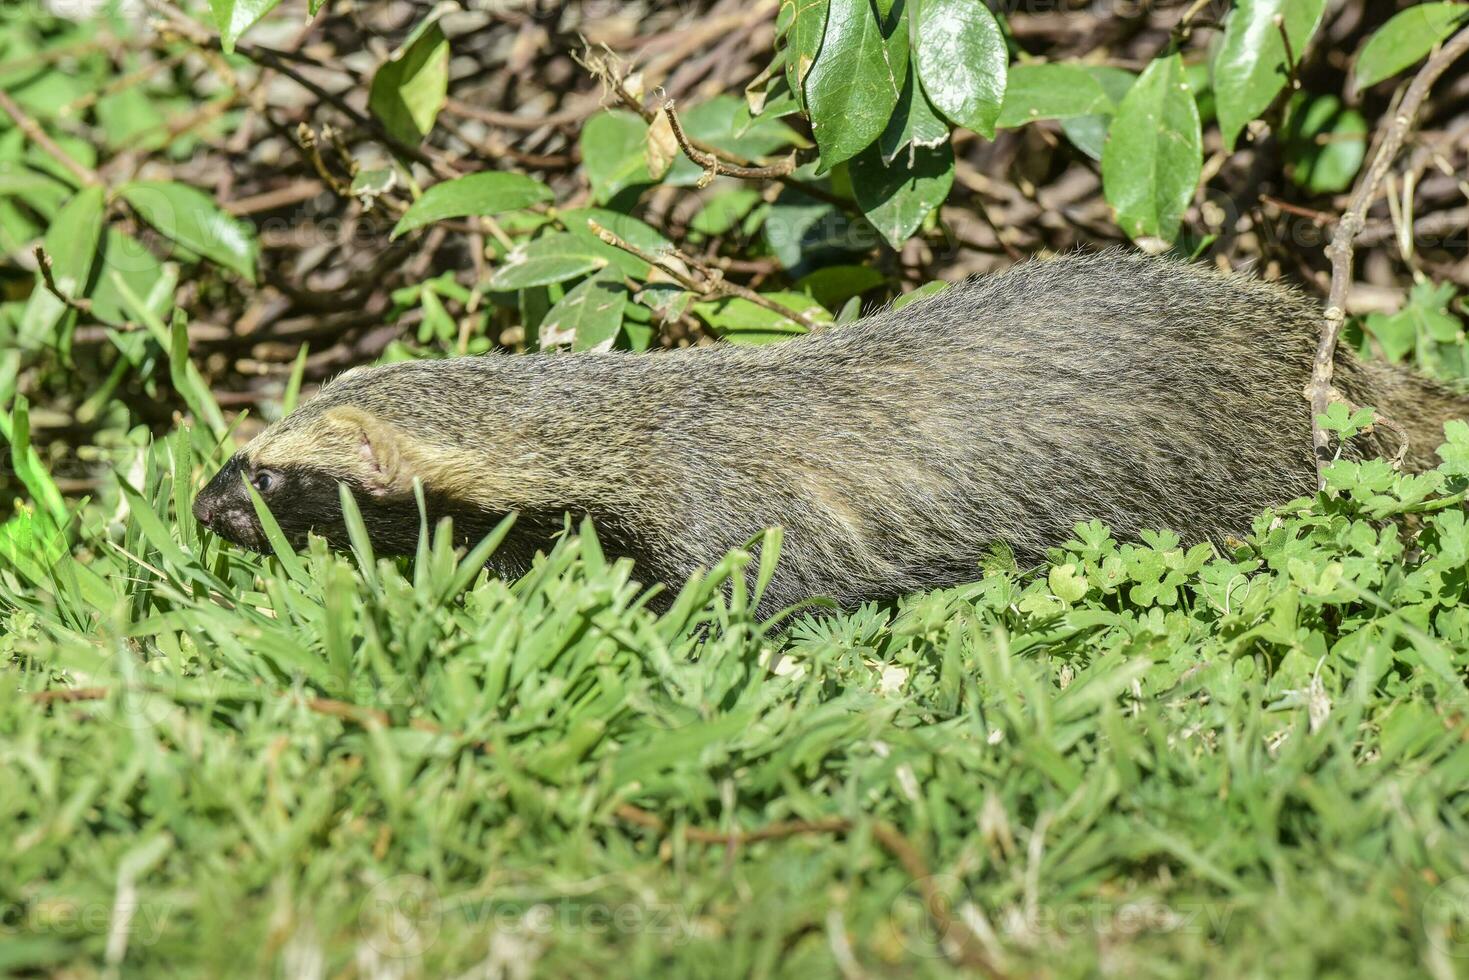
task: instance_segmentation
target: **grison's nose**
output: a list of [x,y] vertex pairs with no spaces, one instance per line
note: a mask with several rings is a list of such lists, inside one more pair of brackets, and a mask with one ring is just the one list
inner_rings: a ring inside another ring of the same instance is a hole
[[197,521],[207,526],[211,526],[215,511],[212,503],[207,499],[206,495],[201,493],[196,497],[192,507],[193,514]]

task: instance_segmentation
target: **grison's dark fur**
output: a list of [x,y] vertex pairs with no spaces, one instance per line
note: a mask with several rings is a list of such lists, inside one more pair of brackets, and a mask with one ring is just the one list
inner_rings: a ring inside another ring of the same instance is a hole
[[[251,442],[202,493],[198,513],[229,538],[263,548],[240,478],[266,467],[277,477],[264,497],[289,533],[299,538],[310,528],[344,545],[336,482],[352,487],[380,551],[411,552],[419,527],[411,479],[423,481],[434,515],[451,514],[467,538],[482,533],[512,509],[522,517],[498,559],[498,571],[514,574],[563,527],[563,513],[592,516],[609,551],[632,556],[643,580],[677,584],[769,526],[783,526],[786,544],[765,607],[828,595],[844,606],[971,579],[997,539],[1028,563],[1068,536],[1075,521],[1098,518],[1126,538],[1148,528],[1172,528],[1193,541],[1243,533],[1259,509],[1314,491],[1306,386],[1320,318],[1318,306],[1290,289],[1194,266],[1115,253],[1030,262],[1001,275],[968,281],[927,300],[808,337],[763,347],[720,346],[649,355],[615,353],[472,357],[353,370]],[[1340,354],[1337,386],[1356,403],[1377,405],[1411,431],[1410,467],[1430,466],[1444,418],[1469,413],[1469,404],[1431,383]],[[1351,452],[1391,450],[1366,435]]]

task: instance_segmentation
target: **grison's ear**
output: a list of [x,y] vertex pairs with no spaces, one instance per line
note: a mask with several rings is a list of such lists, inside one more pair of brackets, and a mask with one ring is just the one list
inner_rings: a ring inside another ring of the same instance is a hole
[[351,451],[355,453],[353,470],[359,475],[367,490],[377,496],[387,497],[411,494],[414,473],[404,454],[401,434],[395,427],[360,409],[344,406],[331,409],[326,413],[327,420],[350,441]]

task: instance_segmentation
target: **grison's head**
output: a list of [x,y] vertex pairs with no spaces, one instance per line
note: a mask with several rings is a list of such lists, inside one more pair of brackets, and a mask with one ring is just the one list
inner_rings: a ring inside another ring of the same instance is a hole
[[450,460],[435,452],[432,466],[424,466],[422,440],[409,440],[406,431],[394,423],[395,371],[391,367],[357,369],[337,378],[300,409],[270,425],[230,459],[195,498],[192,513],[205,526],[228,541],[262,553],[271,549],[246,487],[253,486],[294,548],[302,546],[309,531],[324,536],[335,548],[349,545],[337,486],[344,484],[353,495],[376,550],[383,554],[412,554],[418,540],[420,515],[413,488],[415,476],[424,482],[432,520],[448,511],[431,484],[430,475]]

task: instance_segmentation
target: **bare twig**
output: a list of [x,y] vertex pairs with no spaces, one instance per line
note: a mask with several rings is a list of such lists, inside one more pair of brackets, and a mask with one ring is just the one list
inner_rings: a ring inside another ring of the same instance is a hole
[[41,126],[24,111],[4,90],[0,88],[0,109],[5,112],[28,139],[49,155],[53,157],[79,180],[82,184],[90,186],[101,185],[101,180],[97,173],[77,161],[60,148],[44,131]]
[[56,282],[50,257],[43,246],[37,245],[33,251],[45,288],[67,307],[83,315],[89,316],[92,310],[91,301],[85,298],[75,297],[63,291]]
[[1404,144],[1420,110],[1433,85],[1452,63],[1469,50],[1469,27],[1455,34],[1434,53],[1414,78],[1397,108],[1386,120],[1383,137],[1371,165],[1359,178],[1347,208],[1336,226],[1326,252],[1331,262],[1331,281],[1310,383],[1306,392],[1311,404],[1312,441],[1316,459],[1319,486],[1325,487],[1324,469],[1332,458],[1329,433],[1322,427],[1320,420],[1337,394],[1333,384],[1335,351],[1345,319],[1346,293],[1351,281],[1355,239],[1364,225],[1367,212],[1377,195],[1380,185]]
[[588,227],[604,242],[629,253],[662,271],[684,288],[703,297],[738,297],[795,322],[814,333],[821,326],[803,313],[785,306],[748,288],[725,279],[721,270],[716,269],[675,249],[658,254],[652,253],[627,241],[595,221],[588,220]]
[[265,212],[311,200],[321,194],[325,187],[321,181],[307,179],[298,181],[280,188],[225,202],[221,205],[232,215],[241,216]]
[[692,161],[705,169],[706,173],[703,183],[707,183],[714,176],[726,176],[750,180],[773,180],[788,176],[796,169],[796,159],[794,151],[775,165],[753,167],[737,165],[720,159],[716,154],[699,149],[686,134],[676,111],[674,100],[664,101],[662,108],[676,140],[683,151]]
[[1298,75],[1298,65],[1292,43],[1282,14],[1276,14],[1273,18],[1273,22],[1281,38],[1284,50],[1287,73],[1288,86],[1293,92],[1301,87]]

